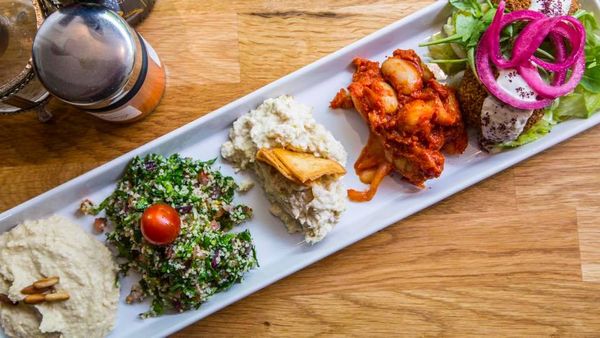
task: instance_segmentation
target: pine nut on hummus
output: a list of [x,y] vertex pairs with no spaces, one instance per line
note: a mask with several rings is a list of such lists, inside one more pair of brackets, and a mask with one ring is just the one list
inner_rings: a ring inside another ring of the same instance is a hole
[[77,225],[62,217],[53,216],[46,219],[25,222],[0,236],[0,320],[4,333],[10,337],[105,337],[114,326],[119,296],[119,290],[116,284],[116,266],[109,250],[101,243],[85,232]]
[[[307,243],[313,244],[323,239],[338,221],[346,206],[346,193],[340,181],[340,176],[346,172],[343,168],[346,162],[347,154],[343,147],[324,126],[318,124],[312,115],[311,107],[298,103],[290,96],[282,96],[274,99],[268,99],[257,108],[242,116],[235,121],[229,135],[229,141],[223,144],[221,151],[222,156],[233,163],[236,169],[250,169],[254,171],[263,187],[271,204],[270,211],[282,220],[290,232],[302,232]],[[301,172],[308,164],[313,167],[312,172],[305,175]],[[257,153],[267,154],[266,159],[257,158]],[[315,170],[313,164],[324,166],[322,170]]]

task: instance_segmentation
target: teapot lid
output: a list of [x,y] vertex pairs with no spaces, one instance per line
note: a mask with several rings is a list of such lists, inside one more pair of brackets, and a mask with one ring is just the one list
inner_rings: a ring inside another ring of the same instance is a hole
[[63,7],[48,16],[39,29],[33,43],[33,65],[39,79],[49,92],[66,102],[82,106],[91,106],[115,97],[119,96],[137,68],[140,59],[139,40],[137,34],[117,13],[99,5],[89,4],[77,4]]

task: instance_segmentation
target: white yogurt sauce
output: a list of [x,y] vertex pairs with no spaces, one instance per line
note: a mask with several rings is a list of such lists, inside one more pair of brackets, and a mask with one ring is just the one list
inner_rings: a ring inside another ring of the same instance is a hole
[[[483,104],[481,114],[481,121],[482,137],[487,141],[499,143],[515,140],[522,132],[528,120],[533,112],[533,110],[521,110],[508,105],[501,102],[491,95],[488,95]],[[500,70],[496,83],[510,95],[520,100],[529,101],[535,101],[537,95],[524,80],[515,70]],[[571,4],[571,0],[532,0],[529,9],[543,13],[549,16],[553,16],[566,15],[569,11]]]
[[540,12],[549,16],[559,16],[568,14],[571,4],[571,0],[532,0],[529,9],[535,11]]
[[499,75],[496,81],[498,85],[506,90],[509,95],[519,100],[532,102],[536,101],[537,94],[535,92],[525,81],[518,73],[515,69],[510,69],[506,70],[504,69],[499,70]]
[[514,140],[519,136],[526,124],[532,113],[532,110],[523,110],[517,109],[502,102],[490,95],[484,101],[481,114],[482,137],[486,140],[495,143],[499,143],[508,140]]

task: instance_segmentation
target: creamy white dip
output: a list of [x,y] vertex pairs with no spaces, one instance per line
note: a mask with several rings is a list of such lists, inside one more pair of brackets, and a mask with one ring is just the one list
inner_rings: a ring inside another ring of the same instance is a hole
[[345,166],[347,154],[343,147],[326,128],[317,123],[312,115],[312,108],[295,101],[291,96],[282,96],[274,99],[268,99],[257,108],[242,116],[234,122],[229,135],[229,141],[223,144],[221,151],[222,156],[233,163],[236,169],[253,169],[261,183],[271,204],[271,212],[282,220],[290,232],[302,232],[307,243],[314,243],[321,240],[339,220],[341,213],[346,209],[346,193],[338,177],[325,176],[311,183],[307,186],[295,184],[287,179],[271,166],[262,162],[256,161],[256,152],[261,148],[284,148],[295,151],[309,153],[315,156],[334,160]]
[[[483,104],[481,114],[481,125],[482,137],[487,141],[494,143],[500,143],[515,140],[522,133],[527,121],[531,116],[534,110],[522,110],[508,105],[501,102],[491,95],[488,95]],[[509,94],[517,99],[527,101],[535,101],[537,94],[514,69],[500,70],[496,82],[498,86],[502,88]],[[532,0],[529,9],[541,12],[549,16],[567,15],[571,5],[571,0]]]
[[[101,243],[85,232],[77,225],[61,217],[53,216],[46,219],[25,222],[0,236],[0,293],[7,295],[11,300],[21,302],[16,306],[0,303],[0,323],[8,337],[105,337],[114,326],[119,296],[119,290],[115,283],[117,268],[110,251]],[[68,293],[70,297],[68,301],[27,305],[22,302],[23,296],[20,291],[37,280],[50,276],[60,276],[60,283],[55,287]]]
[[487,96],[484,101],[481,115],[482,137],[486,140],[495,143],[505,142],[508,139],[515,139],[519,136],[526,124],[532,113],[532,110],[519,110],[500,101],[493,96]]
[[531,0],[531,4],[529,9],[535,11],[540,12],[548,16],[556,16],[567,15],[571,6],[571,0]]

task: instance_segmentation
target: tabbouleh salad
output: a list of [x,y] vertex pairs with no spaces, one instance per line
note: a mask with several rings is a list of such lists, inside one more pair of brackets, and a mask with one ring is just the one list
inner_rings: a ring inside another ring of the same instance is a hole
[[[239,233],[227,233],[235,226],[251,218],[253,212],[247,205],[233,205],[234,193],[238,187],[232,177],[222,175],[219,171],[212,168],[213,161],[198,161],[175,154],[167,158],[156,154],[151,154],[144,157],[134,157],[114,192],[97,207],[86,201],[82,204],[82,212],[95,215],[104,210],[114,229],[107,234],[107,241],[115,247],[121,260],[120,271],[124,276],[132,270],[140,273],[142,279],[132,289],[128,302],[140,301],[146,297],[152,297],[151,308],[140,316],[144,318],[160,315],[166,311],[181,312],[192,309],[196,309],[212,295],[229,288],[233,284],[241,281],[244,273],[258,265],[251,235],[247,230]],[[139,224],[144,210],[155,203],[165,203],[175,208],[181,218],[181,232],[172,244],[161,246],[153,245],[144,240]]]

